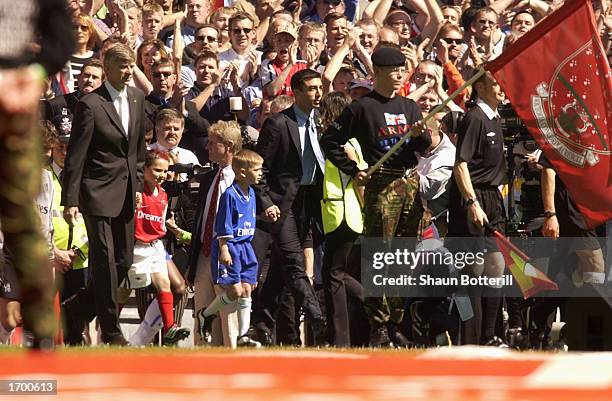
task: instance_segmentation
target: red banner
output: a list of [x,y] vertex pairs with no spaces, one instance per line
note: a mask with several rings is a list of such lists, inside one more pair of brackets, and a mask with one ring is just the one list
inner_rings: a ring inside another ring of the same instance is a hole
[[556,170],[585,219],[588,228],[593,228],[612,218],[612,149],[609,129],[612,121],[612,76],[606,55],[598,34],[590,0],[571,0],[518,40],[499,57],[485,66],[495,77],[511,102],[513,107]]

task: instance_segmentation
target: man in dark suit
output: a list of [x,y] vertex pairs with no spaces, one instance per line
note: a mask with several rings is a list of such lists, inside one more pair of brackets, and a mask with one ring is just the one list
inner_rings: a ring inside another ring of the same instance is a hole
[[53,122],[60,133],[65,134],[70,134],[71,124],[76,106],[81,97],[92,92],[102,84],[104,78],[103,65],[98,59],[92,59],[83,66],[81,73],[78,78],[78,89],[75,91],[62,96],[58,96],[48,101],[43,101],[44,105],[46,119]]
[[[118,285],[132,263],[134,239],[134,212],[136,205],[135,193],[142,189],[145,150],[144,135],[144,96],[142,92],[126,85],[130,80],[135,60],[133,52],[124,45],[118,44],[106,53],[104,61],[106,80],[100,88],[82,98],[76,108],[64,171],[62,201],[65,219],[72,223],[82,211],[90,242],[89,255],[93,270],[90,284],[85,291],[66,303],[69,315],[74,318],[85,318],[90,320],[97,315],[102,333],[102,341],[109,344],[126,345],[118,320],[116,293]],[[79,342],[80,338],[72,338],[71,325],[67,326],[67,343]],[[95,303],[95,311],[90,307]]]
[[[304,269],[304,242],[313,228],[313,223],[320,222],[320,201],[322,197],[322,171],[324,171],[324,157],[319,146],[316,126],[317,111],[322,95],[322,86],[320,74],[312,70],[307,69],[298,72],[291,78],[291,86],[295,96],[295,102],[292,107],[268,118],[264,124],[257,143],[257,150],[264,159],[262,181],[256,187],[258,204],[267,218],[276,221],[263,229],[269,232],[280,252],[281,258],[281,265],[284,270],[285,284],[295,297],[297,305],[304,308],[313,325],[316,342],[321,340],[323,316],[313,288]],[[268,241],[261,241],[259,237],[253,244],[259,261],[263,260],[268,247]],[[268,322],[275,313],[257,310],[255,321],[262,315],[267,316]],[[267,328],[257,325],[265,331],[272,329],[267,323]]]

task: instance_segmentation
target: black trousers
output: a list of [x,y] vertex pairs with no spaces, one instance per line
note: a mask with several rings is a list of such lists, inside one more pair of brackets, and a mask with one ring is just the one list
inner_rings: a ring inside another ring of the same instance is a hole
[[[309,318],[317,320],[322,319],[323,315],[314,290],[308,279],[304,267],[303,245],[308,233],[309,227],[318,220],[320,223],[320,208],[318,207],[320,198],[314,203],[314,192],[311,197],[310,189],[300,188],[294,202],[294,207],[287,211],[282,221],[261,232],[257,231],[252,245],[261,266],[267,255],[268,250],[272,241],[280,257],[280,264],[270,266],[266,279],[263,284],[261,300],[269,302],[258,302],[255,314],[255,324],[259,327],[265,326],[269,329],[274,326],[276,312],[268,308],[275,303],[270,302],[274,294],[280,295],[283,289],[273,277],[278,277],[272,272],[277,269],[281,269],[284,284],[295,298],[296,308],[302,307]],[[274,281],[268,282],[268,278]]]
[[87,285],[88,281],[88,275],[89,271],[88,268],[80,268],[82,269],[69,270],[62,274],[62,286],[60,292],[60,299],[62,302],[68,298],[72,296],[85,289]]
[[122,212],[116,218],[84,215],[89,241],[89,255],[91,280],[83,294],[84,302],[94,306],[93,311],[90,305],[84,316],[90,321],[94,314],[98,317],[102,334],[102,340],[105,341],[122,334],[119,324],[116,293],[118,286],[125,277],[133,261],[134,235],[134,213],[133,208],[124,206]]
[[322,272],[324,293],[325,294],[329,341],[337,347],[351,347],[348,301],[350,297],[363,304],[364,298],[362,285],[349,272],[352,266],[359,266],[360,261],[359,254],[353,251],[355,242],[359,235],[350,229],[346,223],[342,222],[336,230],[326,235]]

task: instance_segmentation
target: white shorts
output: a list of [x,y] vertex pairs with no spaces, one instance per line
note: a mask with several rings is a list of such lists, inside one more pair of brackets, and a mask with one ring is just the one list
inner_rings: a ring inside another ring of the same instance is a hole
[[151,282],[151,274],[156,273],[163,273],[168,274],[166,258],[167,253],[160,239],[150,243],[145,243],[137,241],[134,247],[134,252],[133,263],[128,272],[129,283],[131,288],[140,288],[148,286]]

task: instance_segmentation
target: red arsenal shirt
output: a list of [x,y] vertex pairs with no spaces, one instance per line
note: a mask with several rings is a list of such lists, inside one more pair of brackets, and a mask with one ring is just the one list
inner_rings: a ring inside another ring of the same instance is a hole
[[145,185],[145,188],[142,194],[142,206],[136,210],[135,221],[135,238],[139,241],[149,243],[157,239],[164,237],[166,233],[165,218],[168,205],[168,198],[166,193],[158,184],[157,189],[157,195]]

